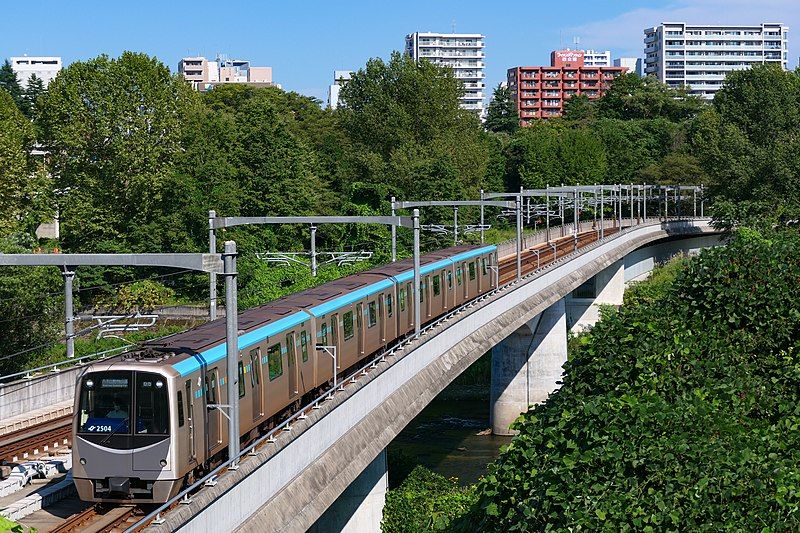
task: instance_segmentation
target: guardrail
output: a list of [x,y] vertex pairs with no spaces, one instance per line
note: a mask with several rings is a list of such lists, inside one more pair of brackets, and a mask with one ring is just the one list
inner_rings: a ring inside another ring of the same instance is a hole
[[[205,476],[188,487],[125,530],[125,533],[133,533],[146,524],[160,525],[166,521],[160,515],[178,501],[186,505],[192,501],[189,495],[197,489],[214,486],[221,472],[238,463],[243,457],[255,455],[255,449],[264,444],[277,442],[276,436],[283,431],[290,432],[294,423],[307,418],[306,412],[310,410],[318,410],[324,402],[332,400],[337,392],[345,392],[344,383],[356,383],[358,376],[365,376],[385,360],[419,340],[427,333],[470,308],[516,286],[527,282],[532,278],[598,247],[621,237],[634,230],[644,226],[656,226],[666,222],[662,219],[648,219],[632,226],[624,227],[620,231],[572,251],[526,274],[520,280],[514,279],[454,309],[421,328],[419,337],[410,336],[402,340],[353,372],[324,392],[317,398],[300,409],[267,433],[257,439],[242,450],[236,457],[229,459],[215,468]],[[704,217],[675,217],[675,220],[708,220]]]

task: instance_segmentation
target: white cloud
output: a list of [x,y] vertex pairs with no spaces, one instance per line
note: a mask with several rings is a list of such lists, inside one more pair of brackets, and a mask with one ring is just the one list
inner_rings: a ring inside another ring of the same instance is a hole
[[574,27],[567,29],[570,35],[581,36],[581,48],[610,49],[613,56],[643,56],[643,29],[656,26],[663,22],[682,21],[697,24],[759,24],[763,22],[780,22],[790,26],[789,41],[789,68],[796,67],[800,42],[792,39],[792,35],[800,35],[800,1],[796,0],[676,0],[658,8],[638,8],[607,19]]

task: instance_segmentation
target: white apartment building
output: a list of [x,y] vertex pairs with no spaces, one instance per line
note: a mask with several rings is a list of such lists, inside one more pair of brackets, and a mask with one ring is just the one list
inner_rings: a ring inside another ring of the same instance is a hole
[[329,86],[328,95],[328,109],[335,109],[338,107],[340,90],[352,77],[353,71],[343,70],[334,70],[334,83]]
[[584,67],[611,67],[612,65],[611,52],[607,50],[606,51],[584,50]]
[[628,69],[628,73],[635,73],[640,76],[643,76],[643,62],[641,58],[631,57],[621,57],[613,60],[613,66],[618,67],[624,67]]
[[22,56],[20,57],[10,57],[9,61],[13,70],[16,74],[19,82],[23,87],[27,87],[28,81],[31,75],[34,74],[40,79],[42,79],[45,87],[54,79],[62,67],[62,61],[61,57],[55,56]]
[[645,61],[645,74],[654,76],[671,86],[689,86],[692,93],[710,100],[721,87],[727,74],[731,71],[745,69],[754,65],[767,63],[780,65],[785,71],[788,67],[788,27],[780,23],[763,23],[759,25],[693,25],[682,22],[664,22],[660,26],[644,29]]
[[437,65],[448,67],[452,69],[456,78],[462,81],[465,92],[460,101],[460,107],[476,112],[479,116],[483,116],[484,110],[485,69],[484,56],[485,36],[481,34],[433,33],[416,32],[406,36],[406,52],[409,56],[418,61],[424,58]]

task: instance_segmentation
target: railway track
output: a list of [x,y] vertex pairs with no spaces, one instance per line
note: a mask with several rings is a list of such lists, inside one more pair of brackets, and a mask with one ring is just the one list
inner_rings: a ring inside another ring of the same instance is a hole
[[72,415],[68,415],[7,434],[0,438],[0,461],[11,462],[26,460],[29,455],[38,455],[69,442],[71,431]]
[[104,509],[99,506],[92,506],[76,514],[69,517],[62,523],[53,530],[53,533],[69,533],[73,532],[90,533],[109,532],[122,531],[127,528],[129,519],[135,516],[137,509],[135,506],[121,506]]
[[[554,239],[549,243],[542,243],[522,251],[521,257],[522,267],[522,275],[524,276],[545,265],[575,250],[576,246],[576,239],[572,235]],[[499,273],[499,284],[502,285],[515,279],[517,273],[516,260],[516,255],[500,258]],[[578,249],[599,240],[599,231],[592,230],[578,234],[577,243]],[[618,228],[606,228],[603,236],[608,236],[618,232]]]

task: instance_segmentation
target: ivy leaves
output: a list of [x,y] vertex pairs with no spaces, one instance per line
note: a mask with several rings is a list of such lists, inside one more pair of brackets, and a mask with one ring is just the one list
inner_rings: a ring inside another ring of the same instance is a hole
[[721,527],[745,530],[794,530],[800,526],[800,496],[797,466],[800,462],[800,431],[798,334],[800,330],[800,304],[790,296],[800,274],[800,239],[796,233],[776,234],[769,240],[752,231],[736,235],[726,248],[705,251],[698,259],[688,260],[657,275],[654,287],[637,289],[619,313],[605,315],[567,363],[564,385],[545,405],[536,406],[514,424],[519,434],[479,485],[481,510],[471,518],[484,529],[508,531],[570,530],[715,530]]

